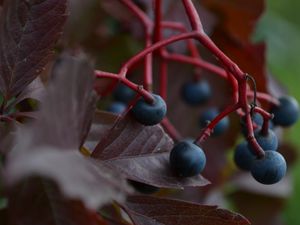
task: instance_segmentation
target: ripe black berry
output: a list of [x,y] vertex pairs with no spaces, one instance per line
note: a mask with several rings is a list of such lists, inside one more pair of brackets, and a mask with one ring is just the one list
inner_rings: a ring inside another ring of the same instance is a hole
[[278,182],[285,176],[287,167],[286,162],[283,156],[279,153],[275,151],[267,151],[266,150],[265,155],[263,158],[254,160],[251,167],[251,173],[254,178],[259,182],[263,184],[273,184]]
[[123,84],[119,84],[115,90],[114,89],[113,96],[115,100],[120,102],[127,103],[131,101],[135,96],[135,92],[127,86]]
[[[215,118],[219,113],[219,111],[215,108],[209,108],[201,114],[199,122],[200,122],[200,126],[203,128],[206,127],[207,123]],[[229,121],[228,117],[224,117],[221,121],[219,121],[217,125],[215,127],[213,131],[213,135],[216,136],[223,134],[229,127],[230,124]]]
[[269,129],[267,133],[268,134],[263,134],[261,130],[256,131],[255,133],[255,137],[258,143],[261,147],[262,149],[266,151],[267,150],[274,150],[276,151],[278,147],[278,139],[276,135],[273,131]]
[[170,154],[170,159],[169,157],[171,167],[178,176],[187,177],[198,175],[204,168],[206,163],[206,157],[203,151],[200,147],[193,143],[189,141],[182,141],[175,145]]
[[145,101],[144,98],[140,98],[137,102],[133,107],[131,111],[135,119],[142,124],[148,126],[154,125],[159,123],[164,117],[166,115],[167,109],[165,101],[158,95],[153,94],[154,100],[155,101],[151,104]]
[[274,115],[273,121],[275,125],[286,127],[293,125],[299,118],[299,105],[295,98],[294,98],[290,96],[285,96],[280,98],[279,99],[280,105],[272,108],[271,111]]
[[185,102],[191,105],[200,105],[206,102],[211,96],[211,90],[210,86],[208,82],[204,80],[200,80],[202,81],[193,82],[189,82],[183,85],[181,92],[183,98]]
[[253,162],[256,158],[255,154],[252,151],[249,147],[248,143],[245,141],[244,141],[237,146],[234,153],[234,161],[235,163],[240,169],[249,171],[251,168]]

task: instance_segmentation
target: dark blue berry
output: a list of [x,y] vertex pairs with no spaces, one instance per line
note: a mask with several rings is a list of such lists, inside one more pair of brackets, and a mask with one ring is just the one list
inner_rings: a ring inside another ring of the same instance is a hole
[[200,80],[202,81],[193,82],[189,82],[183,85],[182,90],[182,96],[185,102],[191,105],[199,105],[203,104],[208,101],[208,100],[211,96],[212,95],[211,90],[209,83],[205,80]]
[[167,110],[166,104],[164,100],[158,95],[153,94],[154,100],[152,104],[145,101],[144,98],[140,98],[137,102],[133,107],[131,111],[135,119],[142,124],[145,125],[149,126],[157,124],[163,119],[166,114]]
[[[218,116],[219,112],[216,108],[209,108],[201,114],[200,119],[200,126],[202,127],[206,127],[207,123],[211,121],[217,116]],[[229,127],[230,123],[229,124],[229,119],[228,117],[224,117],[221,121],[219,121],[217,125],[215,127],[213,131],[213,135],[216,136],[223,134]]]
[[113,112],[111,113],[119,114],[123,113],[126,109],[127,107],[124,103],[120,102],[112,102],[107,109],[108,112]]
[[120,102],[127,103],[131,101],[135,97],[135,93],[132,89],[127,86],[123,84],[119,84],[115,90],[114,89],[113,96],[115,100]]
[[258,143],[261,147],[262,149],[266,151],[267,150],[272,150],[276,151],[278,147],[278,139],[276,135],[273,131],[269,129],[267,133],[268,134],[263,134],[261,130],[256,131],[255,133],[255,137]]
[[255,154],[252,151],[249,147],[248,143],[245,141],[244,141],[237,146],[234,153],[234,161],[235,163],[240,169],[249,171],[253,162],[256,158]]
[[175,145],[170,154],[170,163],[171,167],[178,176],[187,177],[189,177],[197,175],[204,169],[206,162],[206,157],[203,151],[200,147],[193,143],[188,141],[182,141]]
[[146,194],[152,194],[160,190],[158,189],[160,188],[151,185],[135,181],[131,180],[128,180],[128,183],[129,181],[130,185],[132,185],[135,190],[141,193]]
[[272,108],[271,111],[274,115],[273,121],[275,125],[286,127],[290,126],[297,122],[297,121],[299,118],[299,105],[296,99],[290,96],[286,96],[279,98],[280,105]]
[[[252,117],[251,115],[252,122],[256,124],[257,126],[257,128],[255,130],[259,128],[263,125],[263,116],[262,118],[261,114],[257,113],[253,113]],[[246,116],[243,116],[241,119],[242,132],[246,137],[247,135],[247,131],[246,120]]]
[[254,178],[259,182],[263,184],[272,184],[276,183],[282,179],[285,176],[287,168],[286,162],[283,156],[279,153],[275,151],[267,151],[266,150],[265,155],[263,158],[254,160],[251,167],[251,173]]

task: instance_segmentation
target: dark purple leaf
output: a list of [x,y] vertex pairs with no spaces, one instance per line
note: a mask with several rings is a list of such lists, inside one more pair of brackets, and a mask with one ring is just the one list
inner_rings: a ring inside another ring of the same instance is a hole
[[41,101],[44,93],[45,91],[45,87],[40,78],[38,77],[28,85],[17,97],[15,101],[15,105],[16,104],[28,98],[35,99]]
[[158,153],[154,154],[130,157],[125,157],[117,159],[107,160],[105,162],[106,165],[115,169],[119,171],[123,174],[129,179],[138,181],[144,183],[159,187],[166,188],[172,188],[181,189],[184,187],[195,187],[204,186],[210,184],[210,182],[200,175],[187,178],[177,177],[173,172],[169,164],[169,153]]
[[49,178],[57,183],[63,195],[71,199],[75,199],[83,201],[88,208],[96,209],[100,206],[112,200],[117,200],[122,201],[125,193],[130,192],[125,179],[104,165],[90,158],[86,158],[74,149],[73,151],[62,151],[49,147],[40,147],[35,153],[10,155],[8,165],[4,171],[6,186],[10,188],[15,184],[25,178],[35,176],[39,176]]
[[18,94],[40,74],[53,53],[52,50],[55,43],[61,35],[66,18],[66,0],[5,0],[1,21],[0,34],[0,90],[8,99]]
[[204,186],[210,183],[206,179],[199,175],[191,178],[181,178],[175,175],[170,169],[168,157],[173,145],[172,141],[159,125],[151,126],[144,126],[138,123],[129,115],[123,118],[106,113],[97,112],[91,131],[85,144],[90,148],[93,148],[95,141],[100,139],[100,141],[92,154],[93,157],[103,162],[108,166],[122,173],[129,179],[149,184],[157,187],[174,188],[181,188],[191,186]]
[[[129,115],[124,118],[119,119],[116,115],[114,118],[113,124],[111,128],[104,137],[99,135],[98,138],[99,142],[92,154],[92,157],[102,160],[108,160],[116,158],[126,158],[134,156],[140,156],[169,151],[173,146],[173,142],[167,134],[163,130],[160,125],[150,126],[144,126],[137,122],[132,118]],[[99,132],[101,132],[101,124],[99,124]]]
[[14,225],[16,224],[21,225],[84,225],[105,225],[105,223],[99,223],[98,218],[79,201],[66,199],[59,190],[59,188],[52,182],[48,180],[37,178],[27,180],[10,190],[9,201],[9,224]]
[[87,158],[80,154],[79,149],[80,143],[88,129],[94,113],[94,109],[95,97],[93,91],[93,81],[94,74],[91,66],[82,54],[77,58],[65,55],[61,59],[54,68],[53,77],[49,84],[42,102],[41,109],[37,114],[37,120],[32,124],[26,125],[21,129],[16,132],[15,145],[13,149],[8,156],[5,171],[4,171],[6,186],[10,187],[27,177],[37,175],[49,178],[56,182],[64,195],[70,198],[82,200],[88,207],[96,209],[99,206],[112,200],[122,200],[124,193],[128,191],[126,180],[114,173],[99,162],[96,164],[94,159]]
[[231,212],[227,210],[217,208],[217,206],[211,206],[203,205],[175,200],[160,198],[144,196],[133,196],[129,197],[125,205],[126,210],[135,225],[206,225],[243,225],[250,224],[248,220],[242,216],[238,214]]
[[53,68],[52,79],[49,84],[45,98],[43,100],[42,109],[40,115],[39,121],[36,126],[39,127],[43,127],[43,129],[35,128],[40,130],[35,134],[34,138],[37,143],[59,146],[68,148],[73,147],[77,148],[83,141],[89,130],[95,108],[96,95],[93,90],[94,74],[93,68],[84,55],[80,55],[77,57],[73,57],[67,54],[64,54],[58,59]]

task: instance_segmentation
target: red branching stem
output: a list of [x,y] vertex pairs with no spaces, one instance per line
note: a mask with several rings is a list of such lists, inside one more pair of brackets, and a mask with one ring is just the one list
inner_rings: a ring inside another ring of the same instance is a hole
[[230,105],[224,110],[208,124],[207,127],[202,130],[199,136],[199,137],[196,138],[195,142],[198,146],[199,145],[203,142],[210,136],[213,131],[214,128],[217,124],[220,121],[225,117],[229,115],[231,113],[235,111],[240,107],[239,104],[234,104],[236,105]]
[[173,140],[178,141],[182,140],[182,137],[175,127],[174,127],[167,117],[166,117],[162,120],[161,124],[163,127]]
[[129,68],[135,65],[138,61],[142,59],[148,54],[159,49],[160,48],[164,47],[170,44],[178,41],[187,39],[191,38],[195,38],[199,35],[198,34],[197,32],[190,32],[188,33],[180,34],[161,41],[160,41],[145,49],[140,52],[127,61],[121,68],[119,74],[123,76],[125,76]]
[[[163,22],[162,25],[163,28],[167,28],[180,31],[182,33],[188,32],[188,31],[184,25],[180,23],[176,22]],[[200,54],[196,45],[193,40],[189,39],[187,41],[187,46],[190,52],[192,57],[199,58],[200,58]]]
[[174,61],[182,63],[190,64],[201,68],[220,76],[221,77],[225,79],[227,79],[227,74],[225,70],[215,65],[203,60],[196,58],[179,54],[171,53],[173,54],[167,54],[165,57],[167,60]]
[[[150,91],[152,88],[153,79],[151,78],[153,77],[152,75],[153,71],[152,70],[153,58],[153,54],[149,54],[145,56],[144,74],[144,88],[148,91]],[[146,42],[145,47],[147,48],[151,46],[152,44],[150,32],[149,34],[147,30],[146,35]]]
[[261,129],[261,133],[264,135],[267,135],[269,131],[269,122],[272,118],[273,120],[273,114],[268,113],[268,112],[263,109],[259,107],[256,107],[252,110],[255,112],[261,114],[261,115],[263,118],[263,124]]
[[161,40],[162,38],[162,31],[161,27],[162,17],[162,1],[160,0],[155,0],[154,9],[155,13],[155,17],[154,34],[154,42],[157,42]]
[[[146,48],[151,46],[152,45],[151,34],[153,26],[152,22],[146,14],[140,9],[130,0],[121,0],[122,3],[139,19],[143,26],[145,35],[145,46]],[[144,79],[143,85],[144,83],[144,88],[149,92],[152,88],[152,82],[153,84],[152,75],[152,64],[153,58],[152,54],[148,54],[145,58],[144,67]]]
[[145,100],[149,102],[153,102],[154,100],[154,99],[151,93],[150,93],[143,88],[143,86],[135,84],[124,77],[116,74],[96,70],[95,72],[95,76],[98,78],[108,78],[118,80],[133,90],[137,93],[141,95]]
[[[278,106],[280,104],[279,100],[266,93],[258,92],[256,92],[257,98],[258,100],[265,101],[265,102],[270,103],[275,106]],[[247,94],[247,96],[252,98],[254,97],[254,93],[252,91],[248,91]]]
[[130,0],[120,0],[120,2],[124,4],[129,10],[130,11],[138,18],[145,28],[146,27],[152,27],[152,22],[149,17]]
[[184,7],[185,7],[186,13],[188,16],[193,30],[201,32],[203,31],[203,27],[199,16],[198,15],[197,10],[195,8],[193,2],[192,4],[192,0],[182,0]]
[[166,101],[167,99],[167,95],[168,73],[168,65],[166,60],[165,59],[161,59],[160,66],[160,94],[162,98]]
[[244,80],[239,81],[239,90],[238,88],[239,96],[239,104],[242,109],[245,113],[246,123],[246,127],[248,132],[247,137],[248,142],[252,147],[255,153],[259,158],[264,156],[265,154],[264,150],[260,147],[256,140],[254,136],[253,125],[251,117],[251,109],[248,104],[247,99],[247,79],[245,75]]

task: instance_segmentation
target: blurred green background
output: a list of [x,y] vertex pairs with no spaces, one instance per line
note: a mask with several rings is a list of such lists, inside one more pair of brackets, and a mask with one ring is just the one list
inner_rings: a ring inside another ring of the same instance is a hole
[[[286,86],[290,94],[296,97],[300,103],[300,60],[299,56],[300,48],[300,17],[299,13],[300,5],[300,0],[268,0],[267,9],[258,27],[255,38],[267,40],[268,50],[268,61],[269,69],[274,76]],[[295,179],[295,183],[292,197],[290,198],[284,214],[287,223],[293,225],[300,224],[299,210],[300,202],[300,176],[300,161],[292,168],[292,172]],[[286,138],[290,140],[297,148],[300,153],[300,123],[299,123],[286,132]]]

